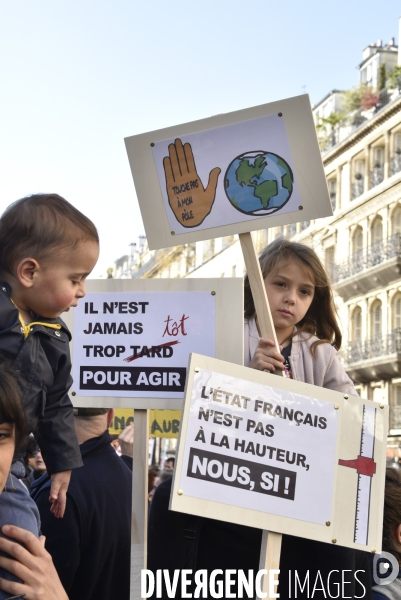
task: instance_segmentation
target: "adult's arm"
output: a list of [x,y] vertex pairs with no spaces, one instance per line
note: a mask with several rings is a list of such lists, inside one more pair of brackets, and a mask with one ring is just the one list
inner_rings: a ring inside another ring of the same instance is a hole
[[4,538],[0,538],[0,551],[6,553],[10,557],[0,556],[0,566],[21,579],[23,583],[7,580],[0,578],[0,588],[12,596],[19,596],[25,593],[25,600],[68,600],[68,597],[60,581],[50,555],[44,548],[45,537],[37,539],[32,533],[18,527],[5,525],[1,531],[14,541]]

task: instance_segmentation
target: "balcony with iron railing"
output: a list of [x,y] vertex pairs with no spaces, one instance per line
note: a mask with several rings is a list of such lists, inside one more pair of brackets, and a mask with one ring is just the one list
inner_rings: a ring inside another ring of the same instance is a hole
[[341,356],[345,369],[350,377],[356,382],[363,383],[379,379],[388,379],[399,376],[401,369],[401,328],[393,329],[390,334],[379,335],[367,340],[357,340],[349,342],[345,350],[341,351]]
[[368,122],[376,118],[383,110],[401,100],[401,79],[396,89],[390,91],[384,88],[377,93],[377,101],[374,107],[367,109],[362,107],[352,112],[341,122],[333,126],[332,130],[325,140],[322,149],[323,156],[352,135]]
[[383,287],[395,280],[400,278],[401,266],[401,235],[397,233],[385,239],[374,243],[365,251],[359,251],[354,254],[347,260],[339,264],[332,265],[330,275],[335,290],[345,301],[356,295],[367,293],[369,291],[378,287]]
[[370,173],[370,188],[373,188],[383,182],[384,178],[384,165],[379,164],[375,164],[371,172]]
[[355,176],[355,182],[352,183],[351,188],[351,200],[354,200],[360,196],[364,193],[364,180],[362,174],[358,173]]
[[397,149],[395,154],[390,160],[390,176],[392,176],[401,171],[401,149]]
[[[369,174],[369,189],[372,189],[384,181],[385,169],[383,164],[376,163],[373,167]],[[355,179],[351,186],[351,201],[352,201],[361,196],[365,191],[365,184],[363,174],[359,173],[356,173],[354,179]],[[399,153],[394,155],[390,160],[390,164],[389,175],[390,177],[401,171],[401,149]]]

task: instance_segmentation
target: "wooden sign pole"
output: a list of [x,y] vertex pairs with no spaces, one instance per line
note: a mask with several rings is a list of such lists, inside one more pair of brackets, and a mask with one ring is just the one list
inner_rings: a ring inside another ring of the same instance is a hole
[[[268,337],[274,341],[277,349],[280,352],[263,279],[258,258],[255,249],[251,233],[241,233],[239,237],[254,302],[257,319],[261,337]],[[282,537],[282,535],[277,533],[264,530],[262,538],[259,570],[265,569],[269,571],[272,569],[279,569]],[[263,577],[263,592],[268,594],[268,576]],[[277,590],[275,585],[275,594]]]
[[148,452],[149,444],[148,440],[149,434],[149,411],[142,409],[135,409],[134,420],[134,434],[133,457],[132,482],[132,513],[131,536],[131,561],[130,600],[139,600],[141,597],[141,570],[146,569],[147,553],[148,498]]

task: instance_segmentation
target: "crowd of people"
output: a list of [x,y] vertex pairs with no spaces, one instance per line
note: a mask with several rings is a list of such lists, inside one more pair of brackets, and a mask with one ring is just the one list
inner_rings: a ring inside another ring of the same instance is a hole
[[[70,333],[60,317],[85,295],[85,281],[98,259],[99,241],[94,224],[57,194],[40,194],[21,199],[7,209],[0,220],[0,600],[24,597],[28,600],[128,600],[130,592],[130,547],[133,425],[122,434],[115,450],[108,428],[113,418],[113,408],[73,408],[67,392],[71,386]],[[330,283],[316,252],[304,245],[278,239],[263,250],[260,263],[279,346],[260,333],[250,283],[245,277],[245,333],[244,364],[250,368],[275,373],[283,370],[287,377],[356,396],[357,392],[338,359],[342,336],[337,320]],[[168,511],[175,459],[169,458],[160,471],[158,464],[149,469],[148,490],[150,507],[148,569],[205,569],[258,570],[262,530]],[[370,559],[365,552],[290,536],[283,536],[279,592],[282,598],[291,597],[285,572],[296,569],[298,573],[359,573],[359,577],[350,579],[345,598],[401,598],[400,575],[391,584],[381,586],[372,580]],[[397,471],[388,470],[386,479],[383,546],[401,565],[401,477]],[[318,591],[313,598],[327,597]]]

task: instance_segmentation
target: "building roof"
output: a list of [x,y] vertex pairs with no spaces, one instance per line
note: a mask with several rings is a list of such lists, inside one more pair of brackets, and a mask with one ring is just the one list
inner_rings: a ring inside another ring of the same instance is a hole
[[315,110],[317,108],[331,96],[337,93],[344,93],[344,90],[333,89],[333,90],[328,93],[323,99],[313,106],[313,110]]

